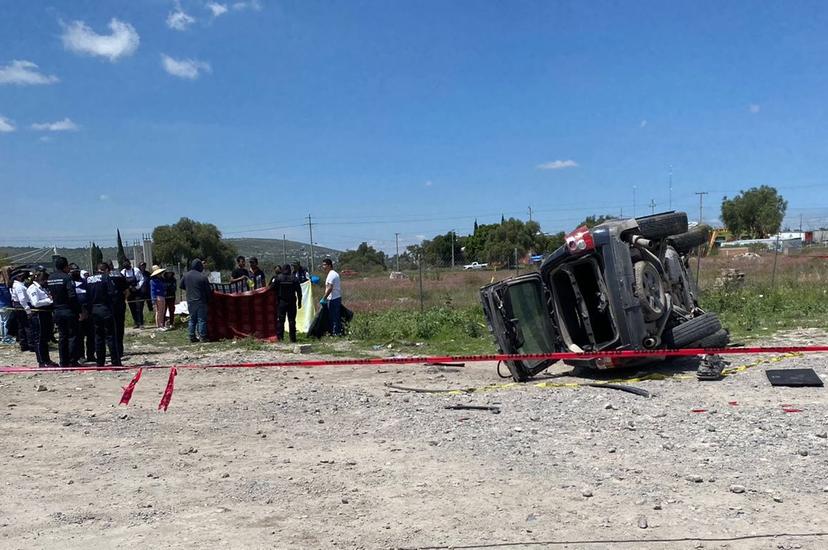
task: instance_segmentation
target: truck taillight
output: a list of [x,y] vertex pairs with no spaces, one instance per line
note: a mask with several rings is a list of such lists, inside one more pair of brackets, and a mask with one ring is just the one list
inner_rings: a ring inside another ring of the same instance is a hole
[[593,238],[589,230],[586,226],[582,226],[569,233],[565,238],[566,246],[571,254],[582,254],[595,249]]

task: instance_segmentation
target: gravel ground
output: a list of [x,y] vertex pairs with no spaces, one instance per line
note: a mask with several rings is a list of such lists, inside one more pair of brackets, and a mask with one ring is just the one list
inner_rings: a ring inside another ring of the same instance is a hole
[[[156,411],[168,371],[146,370],[128,407],[116,405],[132,373],[0,375],[0,487],[0,548],[110,548],[122,546],[176,548],[355,548],[472,547],[485,544],[523,547],[532,542],[739,536],[759,534],[828,531],[828,401],[824,388],[772,388],[763,373],[768,368],[811,367],[828,380],[828,355],[806,355],[797,357],[731,356],[733,366],[757,363],[718,382],[696,382],[693,360],[676,361],[658,370],[664,378],[634,383],[654,394],[650,399],[602,388],[540,387],[531,384],[455,395],[396,391],[386,384],[435,389],[480,387],[499,383],[494,364],[470,363],[464,368],[413,366],[238,370],[180,370],[169,412]],[[130,363],[296,359],[284,346],[256,352],[210,351],[210,347],[192,346],[184,351],[154,348],[149,341],[132,348]],[[786,537],[724,542],[682,542],[648,544],[657,548],[827,548],[828,538]],[[770,345],[828,343],[828,333],[810,330],[785,333],[764,342]],[[643,548],[643,543],[573,543],[566,548]],[[550,385],[577,381],[562,364],[551,369]],[[0,347],[0,364],[24,363],[26,358],[8,346]],[[483,410],[446,410],[446,405],[499,405],[499,414]]]

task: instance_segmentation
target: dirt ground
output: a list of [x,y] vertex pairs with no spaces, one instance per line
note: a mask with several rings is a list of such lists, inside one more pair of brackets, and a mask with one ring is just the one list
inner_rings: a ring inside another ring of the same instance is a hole
[[[410,366],[285,369],[180,370],[168,413],[156,410],[169,371],[145,370],[128,408],[116,404],[133,372],[0,375],[0,548],[310,548],[525,547],[534,542],[575,541],[565,548],[643,548],[644,543],[583,542],[628,539],[722,538],[764,534],[828,532],[828,399],[824,388],[773,388],[764,375],[768,368],[811,367],[828,380],[828,355],[789,357],[731,356],[732,367],[753,364],[717,382],[698,382],[693,375],[694,360],[675,361],[657,371],[664,376],[632,383],[653,393],[650,399],[604,388],[557,386],[563,382],[584,382],[566,374],[568,367],[556,364],[545,388],[530,384],[459,394],[414,393],[390,389],[387,384],[434,389],[479,387],[507,382],[498,378],[494,364],[470,363],[463,368]],[[211,351],[209,345],[165,350],[140,339],[128,349],[130,365],[310,358],[276,345],[265,351]],[[691,541],[647,544],[657,548],[827,548],[828,538],[783,536],[727,542]],[[810,330],[782,334],[766,344],[828,343],[828,333]],[[0,365],[32,363],[9,345],[0,347]],[[498,406],[501,412],[445,409],[459,404]]]

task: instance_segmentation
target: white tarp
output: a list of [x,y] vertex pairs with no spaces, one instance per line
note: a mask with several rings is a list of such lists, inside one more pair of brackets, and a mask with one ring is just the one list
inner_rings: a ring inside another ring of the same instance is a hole
[[[302,294],[302,308],[297,311],[297,332],[302,333],[307,333],[315,315],[315,306],[313,299],[312,285],[309,280],[301,284]],[[286,334],[289,330],[289,323],[286,319]]]

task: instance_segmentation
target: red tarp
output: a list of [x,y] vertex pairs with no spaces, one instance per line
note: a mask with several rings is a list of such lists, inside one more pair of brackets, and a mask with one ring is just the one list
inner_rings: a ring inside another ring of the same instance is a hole
[[271,338],[275,339],[277,310],[275,290],[269,288],[262,288],[256,290],[233,294],[225,294],[214,292],[209,303],[208,324],[208,338],[212,341],[223,339],[253,337],[261,339]]

